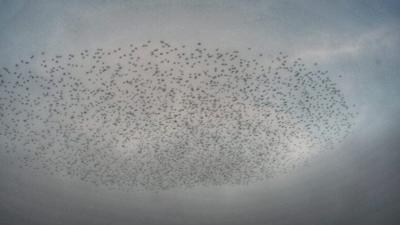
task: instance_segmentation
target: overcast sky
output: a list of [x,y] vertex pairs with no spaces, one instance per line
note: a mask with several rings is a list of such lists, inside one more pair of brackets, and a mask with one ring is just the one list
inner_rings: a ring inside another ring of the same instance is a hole
[[42,51],[57,53],[66,53],[87,48],[108,47],[117,47],[149,40],[164,40],[176,43],[196,43],[200,41],[212,46],[241,49],[251,47],[271,58],[281,51],[295,57],[301,57],[309,63],[318,62],[320,67],[329,70],[329,74],[342,74],[342,79],[336,81],[350,104],[356,104],[359,115],[352,133],[345,141],[333,151],[322,154],[305,166],[287,175],[278,176],[262,183],[246,186],[197,188],[186,190],[181,189],[159,192],[136,192],[124,193],[82,183],[15,168],[2,152],[0,162],[0,224],[279,224],[398,224],[400,220],[400,194],[396,189],[400,188],[399,164],[400,156],[400,41],[400,3],[396,1],[340,1],[285,0],[267,1],[128,1],[80,1],[76,0],[64,1],[26,1],[6,0],[0,2],[0,65],[11,65],[20,59]]

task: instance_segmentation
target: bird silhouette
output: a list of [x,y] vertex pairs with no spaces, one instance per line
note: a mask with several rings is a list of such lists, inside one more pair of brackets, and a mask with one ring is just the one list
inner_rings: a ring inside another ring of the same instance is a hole
[[300,58],[292,58],[282,53],[272,59],[270,63],[265,63],[264,54],[254,52],[254,47],[243,51],[207,48],[204,43],[174,45],[162,40],[158,42],[150,41],[137,45],[131,44],[127,47],[87,49],[75,53],[61,54],[40,53],[21,60],[15,67],[4,67],[0,75],[0,128],[1,151],[16,155],[21,166],[40,170],[54,175],[72,177],[88,182],[113,188],[140,188],[156,190],[203,185],[243,185],[263,180],[282,172],[287,172],[300,165],[313,153],[332,148],[349,134],[354,123],[354,105],[349,107],[344,96],[327,72],[317,68],[318,64],[314,63],[310,70]]

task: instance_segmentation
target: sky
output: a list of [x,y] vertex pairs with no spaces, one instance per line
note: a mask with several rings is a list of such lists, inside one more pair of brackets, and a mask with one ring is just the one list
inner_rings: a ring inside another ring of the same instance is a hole
[[243,186],[200,187],[191,189],[176,189],[158,192],[132,191],[128,193],[111,190],[70,179],[63,179],[17,168],[8,160],[6,155],[0,153],[0,224],[279,224],[399,224],[400,198],[397,190],[400,184],[399,170],[400,147],[400,74],[400,3],[396,1],[313,1],[309,0],[285,1],[127,1],[77,1],[15,1],[0,1],[0,65],[13,65],[18,59],[41,51],[62,53],[105,46],[115,47],[152,40],[164,40],[174,43],[196,43],[200,41],[210,46],[241,49],[251,47],[268,58],[283,52],[294,57],[300,57],[310,63],[316,62],[331,74],[340,74],[343,78],[336,81],[349,103],[355,104],[359,114],[352,132],[343,143],[333,150],[319,155],[311,160],[307,165],[287,174],[275,177],[260,183]]

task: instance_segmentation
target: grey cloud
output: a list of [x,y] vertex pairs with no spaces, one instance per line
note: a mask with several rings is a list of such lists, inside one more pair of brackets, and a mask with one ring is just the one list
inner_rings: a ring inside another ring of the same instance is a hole
[[203,1],[40,1],[0,1],[0,65],[7,65],[41,51],[61,53],[102,46],[118,47],[132,42],[139,43],[148,39],[195,43],[200,40],[214,46],[240,49],[250,47],[266,54],[266,60],[280,51],[296,56],[302,56],[311,63],[317,61],[333,75],[349,101],[355,103],[360,114],[352,135],[334,151],[324,153],[311,160],[307,166],[299,168],[292,173],[256,184],[236,187],[228,186],[208,188],[178,189],[162,192],[120,192],[92,186],[72,179],[63,179],[21,169],[11,163],[15,159],[0,155],[0,224],[271,224],[386,224],[399,224],[400,201],[398,191],[400,186],[399,173],[400,104],[399,46],[399,2],[395,1]]

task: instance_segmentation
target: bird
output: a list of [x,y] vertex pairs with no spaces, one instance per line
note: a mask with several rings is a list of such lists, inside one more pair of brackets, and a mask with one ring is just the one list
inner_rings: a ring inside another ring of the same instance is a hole
[[310,68],[301,58],[288,56],[282,52],[266,63],[264,53],[253,53],[254,47],[240,49],[210,48],[204,42],[172,44],[164,40],[158,41],[149,40],[141,43],[118,47],[104,47],[65,53],[43,52],[29,56],[14,67],[4,67],[0,75],[0,127],[1,153],[14,154],[21,167],[35,169],[54,176],[71,177],[99,186],[122,189],[164,190],[179,187],[226,185],[245,185],[288,172],[302,165],[311,155],[334,147],[348,136],[355,123],[356,105],[348,103],[343,93],[328,72],[318,68],[319,64],[314,62]]

